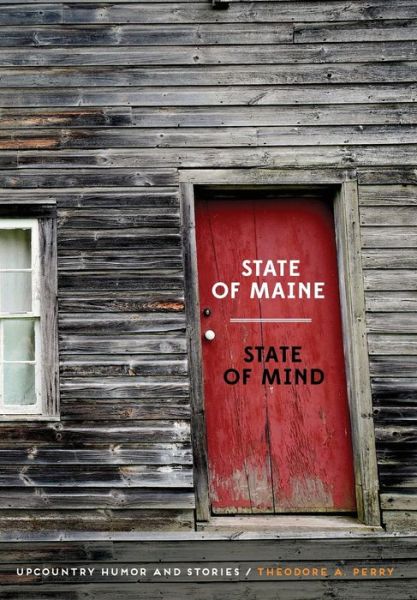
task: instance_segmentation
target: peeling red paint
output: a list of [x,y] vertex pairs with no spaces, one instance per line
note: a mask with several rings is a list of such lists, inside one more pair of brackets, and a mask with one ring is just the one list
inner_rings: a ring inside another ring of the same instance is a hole
[[158,310],[170,312],[180,312],[184,311],[184,303],[176,301],[166,301],[164,302],[157,302],[147,303],[147,307],[154,310]]
[[[197,250],[202,331],[213,330],[217,336],[211,341],[203,340],[203,366],[211,506],[214,513],[253,512],[324,512],[355,511],[355,490],[340,311],[334,224],[331,204],[317,200],[280,200],[272,201],[253,200],[232,201],[210,200],[197,202],[196,210]],[[284,283],[300,280],[325,283],[325,298],[249,298],[252,282]],[[300,261],[300,275],[242,275],[242,260],[296,259]],[[324,382],[285,380],[285,368],[294,373],[296,368],[321,368],[324,374]],[[237,282],[241,285],[235,298],[215,299],[211,287],[217,282]],[[247,383],[226,384],[224,377],[226,369],[236,369],[241,377],[244,368],[251,370]],[[244,352],[247,346],[279,349],[274,352],[260,351],[252,361]],[[260,322],[260,318],[312,318],[311,322]],[[279,371],[283,381],[261,381],[265,369]],[[256,322],[232,323],[230,318],[254,318]],[[299,354],[294,355],[280,348],[299,348]],[[202,311],[211,309],[206,317]]]

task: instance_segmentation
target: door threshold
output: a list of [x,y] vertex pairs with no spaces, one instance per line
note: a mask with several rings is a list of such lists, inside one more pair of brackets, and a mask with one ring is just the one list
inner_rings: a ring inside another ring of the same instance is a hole
[[214,533],[215,532],[236,535],[247,532],[278,534],[298,533],[302,534],[339,533],[371,534],[383,531],[382,527],[368,526],[360,522],[354,516],[336,515],[287,515],[244,515],[211,517],[208,522],[197,523],[197,531]]

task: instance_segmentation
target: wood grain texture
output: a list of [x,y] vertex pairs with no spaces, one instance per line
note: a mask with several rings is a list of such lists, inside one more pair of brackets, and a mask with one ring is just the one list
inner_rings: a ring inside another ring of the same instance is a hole
[[[204,418],[198,374],[199,348],[190,344],[185,322],[198,312],[198,300],[188,285],[195,269],[195,248],[184,239],[194,224],[188,200],[193,184],[274,185],[311,185],[312,180],[333,186],[359,177],[360,225],[353,225],[364,271],[366,319],[360,326],[367,336],[373,403],[363,413],[375,411],[384,521],[391,530],[411,528],[417,508],[415,478],[416,419],[415,414],[417,279],[416,71],[416,8],[414,0],[325,1],[231,1],[228,11],[213,10],[208,0],[116,0],[65,2],[0,0],[0,215],[23,216],[27,208],[43,219],[56,219],[57,243],[59,337],[54,328],[54,317],[48,320],[51,336],[59,339],[61,423],[0,423],[0,533],[18,527],[26,537],[39,522],[44,531],[187,530],[192,526],[195,490],[198,519],[209,518],[203,504],[208,485],[201,474],[205,469]],[[378,597],[394,584],[313,582],[307,593],[302,583],[279,585],[220,587],[204,595],[271,597],[277,594],[305,600],[331,594],[341,599]],[[138,587],[126,583],[124,589],[100,588],[105,597],[135,597]],[[395,586],[395,597],[411,597],[416,584],[408,578]],[[403,557],[411,556],[415,547],[398,541],[380,551],[389,557],[394,546]],[[158,469],[173,468],[159,474],[160,488],[131,487],[125,466],[137,485],[151,482]],[[72,600],[93,594],[77,584],[64,592]],[[341,553],[363,558],[362,549],[352,541]],[[59,584],[43,588],[45,598],[62,597]],[[170,488],[177,466],[187,488]],[[195,489],[191,488],[191,433],[195,452]],[[200,597],[203,589],[190,584],[181,597]],[[54,375],[58,364],[54,343],[47,350]],[[319,550],[331,560],[339,550],[322,543]],[[245,547],[231,541],[232,556],[243,555]],[[71,557],[82,561],[90,554],[81,546]],[[2,587],[5,598],[15,600],[17,588]],[[317,553],[303,543],[301,550],[313,560]],[[281,554],[284,559],[296,548],[288,542]],[[163,587],[165,598],[178,596],[177,590]],[[34,597],[30,586],[16,597]],[[42,212],[47,204],[57,207],[56,214]],[[271,557],[262,545],[257,556]],[[180,201],[178,181],[185,180]],[[151,599],[155,592],[147,586],[145,595]],[[367,544],[367,557],[377,551]]]
[[57,271],[57,235],[55,219],[43,219],[39,221],[40,229],[41,283],[41,293],[42,297],[41,308],[41,333],[42,363],[43,367],[42,376],[43,411],[46,416],[59,416],[59,403],[60,395],[58,365],[59,360],[58,345],[58,313],[57,296],[58,292]]
[[210,24],[167,24],[161,23],[157,28],[152,25],[120,25],[111,23],[103,25],[52,26],[54,25],[11,28],[5,28],[1,29],[0,45],[6,47],[45,47],[49,48],[60,47],[129,46],[144,46],[157,45],[176,46],[213,45],[272,44],[292,42],[293,29],[291,24],[247,23],[235,24],[232,30],[228,23]]
[[[30,72],[26,70],[16,82],[21,88],[0,89],[0,107],[84,107],[82,113],[86,107],[173,106],[207,106],[238,105],[261,106],[313,104],[322,105],[332,103],[342,105],[346,103],[346,97],[348,92],[350,103],[407,103],[414,102],[417,96],[417,85],[413,83],[397,83],[349,84],[347,88],[343,83],[328,85],[328,80],[323,84],[305,86],[301,84],[289,85],[250,85],[246,82],[240,85],[222,85],[198,87],[181,87],[179,82],[169,87],[154,86],[146,87],[142,84],[119,87],[106,87],[105,83],[91,87],[79,87],[75,84],[68,88],[51,87],[51,82],[56,80],[56,76],[44,82],[44,87],[36,86],[28,76]],[[94,79],[90,79],[89,85],[94,84]],[[15,72],[13,76],[17,77],[19,72]],[[71,85],[71,81],[66,81],[67,85]]]
[[168,23],[213,23],[258,22],[337,21],[387,19],[406,19],[415,17],[415,5],[408,0],[397,0],[395,7],[381,0],[373,0],[366,5],[359,3],[352,4],[343,0],[337,0],[331,3],[316,1],[312,4],[308,2],[256,2],[253,7],[245,2],[232,2],[228,11],[213,11],[208,4],[199,2],[190,7],[189,2],[162,3],[152,6],[147,3],[105,4],[98,9],[94,4],[92,6],[87,3],[78,5],[46,3],[36,5],[26,4],[17,4],[12,11],[7,10],[9,5],[5,3],[0,20],[0,25],[22,25],[22,18],[25,24],[59,24],[142,23],[164,24]]
[[[46,187],[117,187],[124,184],[128,187],[152,185],[175,185],[178,180],[177,168],[203,169],[242,168],[284,169],[298,170],[315,168],[319,170],[324,169],[382,168],[387,161],[412,173],[415,162],[415,144],[405,143],[398,145],[354,145],[344,146],[328,144],[321,146],[319,154],[314,146],[304,145],[277,147],[244,147],[224,148],[220,147],[192,148],[134,148],[95,150],[84,149],[3,151],[0,156],[5,168],[0,173],[0,183],[5,188],[20,189]],[[335,172],[332,180],[343,179]],[[17,164],[19,169],[6,168]]]
[[[103,52],[90,47],[82,48],[76,47],[69,52],[65,49],[37,47],[29,53],[26,48],[2,49],[0,57],[0,67],[33,67],[82,65],[86,67],[91,65],[104,66],[122,65],[126,67],[130,66],[193,65],[248,65],[265,64],[296,65],[301,77],[305,70],[297,66],[302,63],[326,64],[326,68],[335,71],[336,78],[338,69],[332,66],[333,63],[343,63],[340,73],[346,73],[346,63],[364,63],[378,60],[385,54],[389,55],[391,61],[414,61],[417,43],[413,41],[393,42],[377,42],[357,43],[353,46],[349,45],[350,52],[346,53],[346,45],[337,43],[329,44],[272,44],[268,46],[255,44],[236,46],[223,45],[207,46],[171,46],[159,45],[156,39],[155,46],[145,46],[138,48],[125,47],[118,48],[112,45]],[[153,76],[144,70],[142,77],[147,80]],[[365,73],[375,72],[364,69]],[[255,72],[251,66],[250,72]],[[197,72],[202,68],[198,67]]]
[[25,465],[20,468],[8,465],[0,468],[0,482],[3,487],[61,487],[70,488],[77,487],[86,488],[93,487],[106,488],[110,487],[149,488],[192,488],[192,469],[185,465],[159,466],[144,465],[136,466],[129,465],[117,466],[92,466],[66,465],[54,466],[50,465],[46,471],[42,466]]
[[408,292],[397,291],[391,292],[373,292],[368,291],[366,294],[366,307],[369,312],[378,311],[393,312],[400,310],[404,312],[412,312],[416,310],[417,306],[417,292],[412,291]]
[[[142,509],[134,506],[130,509],[129,502],[126,508],[103,504],[102,508],[96,509],[86,508],[81,511],[68,508],[62,508],[58,505],[48,509],[46,503],[44,508],[32,508],[27,511],[17,509],[4,511],[0,517],[1,530],[5,536],[12,536],[19,532],[21,537],[28,537],[35,531],[43,531],[44,535],[53,534],[57,531],[64,530],[76,535],[95,527],[98,534],[108,532],[112,535],[128,529],[132,532],[145,531],[163,533],[174,529],[184,534],[192,530],[193,514],[192,509],[184,507],[170,509],[162,508],[156,510],[150,506]],[[59,543],[55,551],[55,555],[50,560],[54,562],[68,550],[68,561],[77,555],[67,546],[63,545],[61,550]],[[100,549],[93,551],[91,555],[87,552],[82,560],[89,560],[94,554],[99,561],[107,555],[105,546],[101,548],[102,553],[100,558]],[[40,558],[40,554],[35,551],[36,560]],[[36,517],[36,524],[32,523]]]
[[337,23],[319,23],[297,24],[294,28],[294,40],[296,43],[345,42],[350,42],[353,40],[360,42],[364,41],[415,40],[417,36],[417,25],[414,19],[402,21],[393,21],[392,20],[377,20],[372,23],[365,22]]
[[[320,581],[304,583],[282,582],[278,583],[274,582],[246,583],[242,582],[218,583],[203,587],[200,583],[179,584],[178,589],[170,583],[164,583],[157,586],[147,583],[141,584],[141,590],[148,600],[156,600],[162,597],[166,600],[177,600],[179,590],[183,599],[201,597],[205,600],[214,600],[219,597],[227,597],[231,600],[238,600],[246,593],[250,593],[254,599],[275,600],[277,591],[289,600],[314,600],[321,597],[326,593],[336,594],[342,600],[376,600],[384,593],[396,594],[398,600],[409,600],[410,596],[414,592],[415,579],[395,580],[389,581],[379,581],[355,582],[330,582]],[[44,584],[40,590],[38,585],[27,585],[23,589],[13,584],[4,586],[3,593],[6,600],[14,600],[17,592],[19,600],[27,600],[32,599],[36,593],[40,600],[55,599],[62,597],[63,589],[67,592],[69,600],[82,600],[88,594],[93,599],[95,594],[104,600],[136,600],[138,593],[138,584],[128,583],[121,588],[119,583],[110,583],[94,584],[87,591],[85,584],[71,584],[71,587],[57,584]]]
[[[52,487],[35,489],[30,487],[18,488],[11,488],[3,487],[0,493],[0,509],[33,509],[32,517],[29,521],[35,522],[39,510],[57,510],[61,513],[62,509],[70,509],[74,511],[73,521],[82,525],[82,515],[85,509],[152,509],[157,511],[167,509],[194,509],[194,494],[192,490],[179,490],[166,488],[156,489],[142,489],[130,488],[125,485],[119,488],[89,488],[85,491],[83,485],[79,488],[68,488]],[[90,519],[89,530],[94,531],[98,528],[93,519]],[[130,530],[132,524],[125,522],[122,531]],[[45,521],[51,526],[53,522],[50,516]]]
[[355,479],[358,516],[362,522],[376,526],[380,521],[378,468],[375,450],[375,437],[372,419],[372,403],[368,357],[369,351],[366,336],[366,327],[364,322],[365,310],[365,293],[361,257],[361,246],[359,214],[359,201],[357,180],[345,182],[336,198],[334,207],[335,215],[336,241],[338,252],[339,280],[341,295],[341,306],[343,329],[343,343],[346,365],[354,456]]
[[[398,62],[357,62],[319,63],[283,62],[278,69],[275,63],[266,64],[261,55],[258,60],[258,64],[250,64],[253,60],[248,59],[244,65],[217,65],[214,59],[212,64],[201,66],[195,63],[182,66],[172,66],[172,59],[166,66],[154,65],[136,67],[138,60],[135,55],[129,62],[124,57],[124,49],[120,49],[118,61],[112,54],[108,59],[97,52],[89,61],[88,52],[78,57],[73,66],[58,67],[63,58],[58,55],[55,61],[46,59],[36,61],[37,52],[32,59],[26,59],[29,63],[26,68],[4,69],[0,71],[3,86],[29,88],[34,87],[67,86],[73,88],[84,87],[88,88],[108,86],[140,86],[149,87],[160,86],[165,87],[176,86],[180,82],[188,86],[238,86],[244,81],[246,85],[276,86],[274,85],[343,84],[347,86],[354,84],[369,84],[406,83],[415,84],[417,67],[415,60],[415,47],[411,47],[406,55],[402,53],[398,55]],[[3,66],[9,67],[20,61],[16,56]],[[73,55],[65,51],[64,57]],[[84,64],[84,59],[87,64],[81,67],[76,65]],[[365,49],[361,57],[366,58]]]
[[13,130],[0,130],[0,148],[4,150],[57,149],[73,148],[88,149],[108,147],[113,148],[149,148],[194,147],[265,146],[269,147],[292,146],[328,145],[330,137],[334,146],[342,143],[346,145],[405,144],[413,143],[417,136],[417,129],[415,125],[403,125],[399,131],[397,125],[362,125],[358,126],[316,127],[311,126],[295,127],[238,127],[170,129],[160,128],[156,129],[114,128],[59,130],[44,129],[30,130],[22,130],[17,133]]
[[383,185],[382,186],[374,185],[367,186],[362,184],[359,189],[360,199],[361,204],[365,206],[398,206],[412,206],[417,204],[417,185]]

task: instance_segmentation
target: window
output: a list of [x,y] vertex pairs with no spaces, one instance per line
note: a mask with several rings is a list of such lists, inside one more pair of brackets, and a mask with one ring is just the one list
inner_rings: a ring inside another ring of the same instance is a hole
[[[55,359],[56,340],[55,309],[52,300],[56,295],[54,288],[55,273],[49,260],[54,253],[46,243],[53,244],[52,221],[47,219],[23,218],[5,219],[0,218],[0,416],[4,419],[25,418],[29,419],[55,416],[57,407],[56,364],[51,363],[51,358]],[[42,285],[44,279],[47,283]]]

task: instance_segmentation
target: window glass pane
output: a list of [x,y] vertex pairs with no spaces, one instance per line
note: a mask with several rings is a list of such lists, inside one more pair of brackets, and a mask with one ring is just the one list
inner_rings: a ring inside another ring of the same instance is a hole
[[4,229],[0,231],[0,269],[20,269],[31,268],[31,229]]
[[4,364],[4,402],[5,406],[26,406],[36,404],[35,379],[35,370],[34,365],[24,364]]
[[35,360],[35,330],[34,332],[35,321],[31,319],[11,319],[3,321],[3,336],[4,342],[3,356],[5,361],[30,361]]
[[32,308],[32,276],[31,272],[6,272],[0,273],[0,308],[1,312],[8,313],[31,312]]

